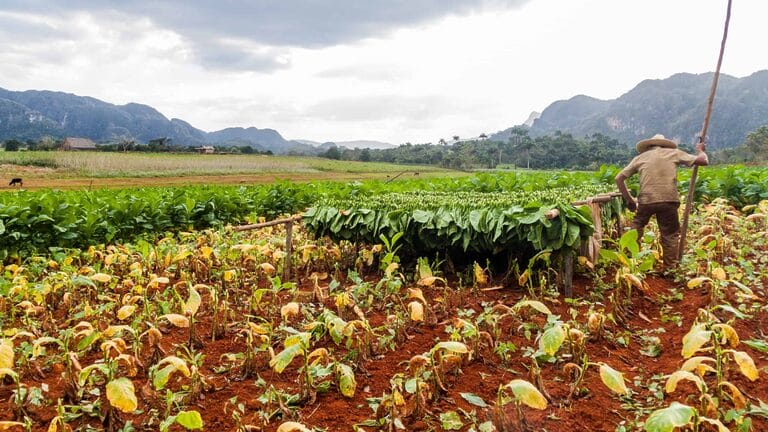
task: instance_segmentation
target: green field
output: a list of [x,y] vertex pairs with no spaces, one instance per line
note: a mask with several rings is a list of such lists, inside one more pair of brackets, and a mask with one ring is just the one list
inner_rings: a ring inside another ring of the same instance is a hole
[[[176,176],[287,173],[303,174],[336,172],[343,173],[395,173],[407,170],[423,172],[447,172],[447,170],[431,166],[407,166],[384,163],[343,161],[312,157],[249,155],[216,155],[153,153],[73,152],[55,151],[57,152],[0,152],[0,174],[4,177],[16,176],[21,171],[26,177],[55,178],[85,177],[92,178],[125,177],[172,177]],[[32,170],[19,171],[20,166],[37,168]]]

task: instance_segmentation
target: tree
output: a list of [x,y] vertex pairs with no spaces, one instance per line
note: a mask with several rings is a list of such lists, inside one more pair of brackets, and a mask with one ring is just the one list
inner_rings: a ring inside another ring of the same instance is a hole
[[514,151],[524,153],[526,162],[526,167],[530,170],[530,151],[533,147],[533,141],[530,137],[527,128],[522,126],[514,126],[511,131],[509,141]]
[[5,150],[8,151],[18,151],[19,149],[23,144],[21,141],[14,139],[10,139],[12,140],[6,140],[4,144]]
[[361,150],[359,158],[360,161],[367,162],[371,161],[371,154],[370,149],[366,148],[365,148]]
[[322,152],[321,156],[329,159],[340,160],[341,158],[341,153],[338,148],[339,147],[333,146],[326,150],[323,154]]
[[764,125],[749,133],[746,138],[744,144],[747,149],[754,155],[755,159],[760,160],[768,159],[768,125]]

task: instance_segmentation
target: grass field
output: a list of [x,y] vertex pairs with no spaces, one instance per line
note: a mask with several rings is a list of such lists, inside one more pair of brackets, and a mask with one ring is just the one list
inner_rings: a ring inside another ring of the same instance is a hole
[[[325,179],[330,180],[349,180],[421,175],[444,175],[450,171],[430,166],[408,166],[384,163],[341,161],[310,157],[249,155],[150,154],[134,153],[79,152],[0,152],[0,178],[7,182],[13,177],[24,178],[24,187],[28,189],[48,188],[119,187],[204,184],[231,184],[272,182],[278,180],[291,180],[304,181]],[[3,182],[2,187],[9,188]]]

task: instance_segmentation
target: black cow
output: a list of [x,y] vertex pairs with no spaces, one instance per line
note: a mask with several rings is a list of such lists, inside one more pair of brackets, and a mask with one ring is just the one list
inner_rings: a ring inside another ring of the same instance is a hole
[[19,185],[21,187],[23,187],[23,183],[22,178],[14,178],[10,180],[9,186]]

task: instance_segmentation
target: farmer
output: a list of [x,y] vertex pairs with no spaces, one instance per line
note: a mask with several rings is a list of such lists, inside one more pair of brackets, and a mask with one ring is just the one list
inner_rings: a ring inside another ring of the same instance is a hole
[[[696,145],[696,155],[692,155],[677,148],[677,144],[658,133],[651,138],[639,141],[635,146],[639,154],[615,177],[616,183],[630,211],[637,211],[631,226],[638,231],[638,241],[642,239],[644,229],[651,217],[655,216],[660,229],[664,268],[672,267],[677,263],[679,246],[680,228],[678,209],[680,202],[677,186],[677,165],[708,165],[708,157],[701,142]],[[639,172],[639,192],[637,200],[630,195],[624,180]]]

